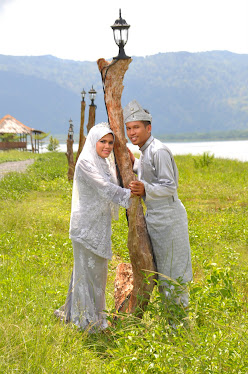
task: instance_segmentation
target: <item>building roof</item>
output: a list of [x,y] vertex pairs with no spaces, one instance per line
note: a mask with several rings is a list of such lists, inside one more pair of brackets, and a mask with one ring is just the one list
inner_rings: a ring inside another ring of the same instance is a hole
[[23,124],[19,121],[10,115],[7,115],[0,119],[0,134],[30,134],[33,133],[31,132],[42,133],[42,131],[31,128]]

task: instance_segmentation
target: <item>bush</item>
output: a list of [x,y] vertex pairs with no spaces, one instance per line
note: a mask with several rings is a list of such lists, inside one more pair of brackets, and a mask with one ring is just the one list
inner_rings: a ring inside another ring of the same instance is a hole
[[195,168],[206,167],[207,167],[212,163],[214,159],[214,155],[210,155],[210,153],[208,152],[204,152],[202,156],[199,160],[197,160],[194,158],[193,157]]
[[48,143],[47,150],[50,151],[57,151],[59,147],[59,143],[58,139],[54,138],[52,137],[54,136],[50,136],[49,141],[49,145]]

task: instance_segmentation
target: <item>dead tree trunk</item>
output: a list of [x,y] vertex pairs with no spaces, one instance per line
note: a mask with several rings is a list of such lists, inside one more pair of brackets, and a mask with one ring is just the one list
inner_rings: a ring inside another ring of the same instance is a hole
[[87,134],[88,134],[90,130],[95,124],[95,116],[96,106],[91,104],[89,107],[89,115],[87,127]]
[[74,165],[73,147],[73,143],[74,143],[73,139],[70,139],[68,134],[67,143],[67,152],[66,154],[68,162],[68,171],[67,176],[68,174],[68,180],[73,180],[74,175],[75,163]]
[[[117,308],[121,311],[126,310],[132,313],[136,311],[141,318],[144,309],[148,302],[154,286],[154,280],[157,276],[153,275],[149,278],[150,284],[144,281],[144,273],[151,273],[156,272],[151,243],[148,235],[140,197],[133,197],[131,206],[128,210],[129,229],[128,236],[128,246],[133,274],[133,288],[130,297],[127,298],[127,289],[130,293],[130,284],[126,284],[123,291],[119,288],[119,295],[114,295],[117,302]],[[103,59],[99,59],[97,62],[101,73],[105,88],[105,99],[110,125],[115,135],[115,141],[114,150],[116,159],[120,172],[124,187],[128,188],[130,182],[136,178],[132,170],[132,167],[126,144],[123,116],[123,111],[121,105],[121,97],[124,86],[123,85],[124,76],[129,64],[133,60],[115,60],[111,63]],[[122,279],[125,277],[125,272],[129,274],[128,278],[131,279],[130,272],[128,267],[122,266],[119,271],[123,274]],[[138,299],[139,295],[140,301]]]
[[85,108],[86,104],[85,101],[82,100],[81,103],[81,118],[80,127],[79,142],[77,154],[75,163],[75,165],[81,152],[85,143],[86,139],[85,135],[84,134],[84,126]]

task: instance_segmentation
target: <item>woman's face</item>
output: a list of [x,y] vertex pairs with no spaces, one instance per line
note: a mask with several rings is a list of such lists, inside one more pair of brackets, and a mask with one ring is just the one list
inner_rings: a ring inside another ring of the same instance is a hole
[[114,138],[112,134],[110,133],[101,138],[96,144],[96,151],[98,155],[102,158],[107,158],[110,154],[113,149],[114,145]]

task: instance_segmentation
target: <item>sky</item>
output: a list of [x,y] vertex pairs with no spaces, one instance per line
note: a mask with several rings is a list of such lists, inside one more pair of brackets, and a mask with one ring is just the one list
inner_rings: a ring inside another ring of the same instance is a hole
[[64,59],[84,61],[95,61],[99,58],[109,59],[118,54],[118,48],[114,41],[111,26],[119,16],[119,8],[121,8],[122,16],[130,26],[128,42],[125,47],[125,51],[128,56],[145,56],[159,53],[183,51],[194,52],[217,50],[226,50],[241,54],[248,54],[248,0],[88,0],[0,0],[0,54],[18,56],[31,56],[52,55]]

